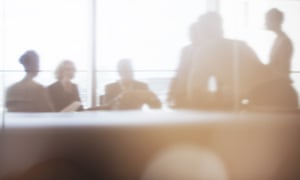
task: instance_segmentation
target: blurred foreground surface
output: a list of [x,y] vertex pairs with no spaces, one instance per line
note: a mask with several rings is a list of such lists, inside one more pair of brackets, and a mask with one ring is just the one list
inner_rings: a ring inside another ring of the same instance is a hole
[[224,179],[279,179],[300,179],[300,140],[300,113],[244,113],[177,111],[164,112],[160,111],[139,112],[134,110],[123,112],[100,112],[50,113],[31,114],[27,113],[13,113],[5,115],[5,129],[1,130],[1,144],[0,179],[116,179]]

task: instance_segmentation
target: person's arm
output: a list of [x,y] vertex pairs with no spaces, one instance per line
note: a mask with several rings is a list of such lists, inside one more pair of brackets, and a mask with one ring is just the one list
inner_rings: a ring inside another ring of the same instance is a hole
[[193,49],[191,45],[183,48],[181,52],[180,59],[176,73],[177,74],[173,77],[169,87],[169,91],[168,94],[167,101],[172,107],[179,106],[184,106],[186,99],[186,88],[188,80],[188,78],[191,68]]
[[161,108],[161,103],[159,99],[154,92],[152,92],[149,88],[147,84],[141,84],[141,87],[135,92],[142,103],[146,104],[151,108]]
[[110,104],[113,98],[112,93],[111,94],[112,89],[110,85],[106,85],[105,88],[105,92],[103,102],[104,100],[104,105]]
[[119,101],[120,95],[120,94],[121,93],[117,94],[116,90],[117,92],[115,84],[109,84],[105,86],[105,93],[103,97],[103,105],[107,107],[109,108],[107,109],[111,109],[115,108],[115,105],[116,107]]
[[[81,103],[81,101],[79,94],[78,86],[75,84],[74,85],[74,89],[75,93],[74,91],[75,95],[75,100]],[[84,109],[82,105],[82,103],[81,106],[76,110],[79,111],[83,111]]]
[[152,93],[154,92],[148,91],[148,93],[146,101],[148,105],[150,108],[154,108],[156,109],[161,108],[161,104],[162,106],[161,102],[156,95],[157,94]]
[[58,104],[57,106],[57,102],[60,98],[61,97],[57,97],[56,88],[52,86],[49,86],[46,88],[49,100],[51,103],[54,109],[54,111],[58,112],[60,110]]

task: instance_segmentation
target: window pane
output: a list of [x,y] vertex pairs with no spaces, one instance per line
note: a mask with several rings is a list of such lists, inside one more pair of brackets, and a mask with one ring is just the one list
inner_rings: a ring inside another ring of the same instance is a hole
[[3,64],[5,80],[5,88],[22,78],[23,74],[23,68],[19,62],[19,58],[26,50],[31,49],[36,50],[40,57],[40,67],[42,71],[36,79],[39,82],[44,85],[48,85],[54,81],[54,70],[61,60],[68,59],[74,61],[78,71],[86,71],[77,75],[78,79],[73,80],[80,86],[85,86],[78,89],[85,91],[80,93],[84,104],[88,104],[87,99],[87,85],[88,81],[87,72],[91,55],[91,1],[81,0],[25,0],[6,0],[4,4],[4,20],[5,24],[4,29],[5,33],[4,46],[5,52]]
[[118,60],[122,58],[131,58],[137,70],[166,70],[174,70],[177,66],[179,53],[181,49],[188,41],[188,30],[191,23],[196,20],[199,15],[204,12],[206,5],[205,0],[176,0],[172,1],[166,0],[102,0],[98,2],[97,11],[97,34],[97,39],[98,61],[97,70],[114,70]]
[[224,24],[225,36],[233,38],[241,39],[247,41],[249,45],[253,48],[260,58],[263,63],[268,63],[269,58],[270,50],[272,46],[275,35],[271,32],[266,30],[264,26],[265,16],[266,12],[270,9],[274,7],[279,9],[284,12],[285,17],[283,29],[288,35],[291,39],[293,43],[294,47],[294,52],[292,60],[292,65],[291,70],[300,70],[300,33],[300,24],[298,23],[300,16],[300,2],[291,0],[285,1],[264,1],[242,0],[221,0],[220,3],[220,11],[224,19]]
[[6,69],[21,69],[17,62],[20,55],[27,49],[35,49],[41,55],[41,68],[45,70],[54,69],[59,61],[66,58],[75,61],[78,67],[82,69],[87,69],[87,61],[90,57],[89,53],[90,45],[89,39],[90,29],[90,6],[89,1],[83,0],[66,0],[62,1],[58,0],[49,0],[45,1],[35,0],[7,0],[5,3],[5,41],[6,59],[5,64]]
[[242,0],[221,0],[220,3],[220,13],[222,14],[224,21],[224,26],[225,36],[231,38],[241,39],[246,41],[255,51],[263,63],[268,63],[270,51],[274,41],[275,35],[271,31],[267,31],[264,24],[265,19],[265,15],[268,10],[272,8],[277,8],[283,12],[285,17],[283,25],[283,29],[287,34],[293,42],[294,50],[292,60],[292,64],[291,69],[292,73],[291,76],[294,82],[293,85],[297,91],[299,97],[300,95],[300,34],[300,24],[298,23],[300,16],[300,1],[287,0],[285,1],[276,1]]
[[[5,87],[4,86],[4,52],[4,35],[5,37],[4,30],[4,0],[0,0],[0,116],[3,111],[3,100],[4,102],[3,96]],[[2,120],[1,118],[0,123]]]

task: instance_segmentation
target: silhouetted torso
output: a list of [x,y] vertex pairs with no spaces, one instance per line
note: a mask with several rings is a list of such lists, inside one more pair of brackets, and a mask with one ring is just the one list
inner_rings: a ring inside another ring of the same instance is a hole
[[6,106],[8,111],[11,112],[49,112],[53,111],[46,89],[41,85],[35,82],[30,79],[23,79],[23,80],[13,85],[7,90],[6,99]]
[[[67,106],[76,101],[80,101],[77,85],[73,83],[70,83],[70,90],[68,91],[65,90],[61,82],[57,81],[49,86],[48,89],[49,94],[53,104],[56,111],[60,111],[66,107]],[[81,107],[77,110],[82,110],[82,107]]]
[[168,96],[170,102],[173,107],[177,108],[186,107],[187,103],[187,84],[191,67],[192,66],[192,62],[196,54],[197,48],[195,45],[191,44],[183,48],[182,53],[181,51],[181,56],[179,64],[176,75],[172,80],[170,87],[170,90]]
[[[112,109],[113,108],[120,109],[140,109],[144,103],[154,108],[158,108],[162,105],[161,104],[157,97],[153,95],[154,96],[150,96],[150,99],[146,97],[146,98],[140,93],[150,93],[150,91],[146,83],[134,80],[133,79],[127,87],[123,86],[120,81],[106,85],[105,89],[104,104],[106,105],[110,105]],[[120,96],[122,99],[121,101],[119,98]]]
[[270,57],[269,67],[281,75],[286,78],[289,78],[290,68],[291,64],[291,60],[293,51],[293,46],[291,41],[287,35],[284,33],[282,32],[278,34],[278,35],[274,42],[271,52]]
[[[214,41],[208,42],[197,49],[197,56],[194,58],[190,76],[188,83],[188,97],[189,105],[196,108],[231,109],[243,98],[246,98],[249,91],[259,84],[265,81],[266,76],[264,75],[263,66],[258,59],[255,53],[245,43],[238,41],[220,38]],[[213,95],[209,90],[208,83],[210,77],[216,77],[217,88]]]

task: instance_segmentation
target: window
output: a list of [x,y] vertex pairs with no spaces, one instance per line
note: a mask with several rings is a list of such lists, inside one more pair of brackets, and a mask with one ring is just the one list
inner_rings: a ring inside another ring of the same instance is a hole
[[[23,70],[18,61],[21,54],[28,49],[34,49],[39,53],[41,60],[41,73],[35,80],[46,86],[55,81],[53,72],[59,62],[64,59],[69,59],[75,62],[78,71],[74,80],[79,85],[81,98],[85,107],[89,107],[91,103],[91,89],[96,90],[96,96],[103,94],[105,85],[118,79],[116,71],[116,62],[122,58],[131,58],[135,69],[135,76],[138,80],[145,81],[160,98],[165,101],[170,79],[174,76],[179,60],[180,51],[188,42],[188,30],[192,22],[208,9],[215,9],[217,5],[224,21],[225,36],[245,40],[257,53],[263,62],[267,63],[269,53],[274,37],[272,33],[264,30],[264,14],[270,7],[277,7],[285,13],[286,18],[284,28],[293,41],[295,49],[293,58],[292,75],[296,89],[300,92],[300,50],[300,26],[296,23],[300,16],[300,2],[291,0],[286,1],[232,0],[173,0],[62,0],[25,0],[0,0],[0,89],[0,107],[3,108],[3,100],[5,89],[10,85],[23,77]],[[94,57],[93,49],[96,49],[95,65],[97,85],[91,83],[91,64]]]
[[168,90],[169,80],[173,76],[179,61],[179,54],[183,46],[188,43],[188,32],[190,24],[201,14],[206,11],[206,1],[202,0],[177,0],[173,1],[163,0],[103,0],[98,3],[97,10],[97,60],[98,94],[103,94],[105,84],[114,81],[118,78],[115,71],[118,60],[124,58],[128,58],[132,59],[135,70],[136,70],[135,77],[140,80],[146,81],[150,86],[150,88],[158,94],[162,101],[165,101],[165,96]]
[[5,90],[4,83],[4,56],[4,39],[5,35],[4,30],[4,1],[2,0],[0,0],[0,111],[2,114],[3,110],[3,99]]
[[224,19],[224,24],[225,36],[232,38],[240,39],[244,40],[252,47],[259,57],[264,64],[268,63],[269,56],[270,52],[275,36],[272,32],[266,30],[264,24],[265,18],[265,14],[269,9],[273,8],[277,8],[283,11],[285,18],[283,26],[284,30],[292,40],[294,47],[291,70],[291,76],[293,80],[293,84],[299,95],[300,93],[300,81],[299,77],[300,73],[300,33],[300,25],[296,23],[300,17],[300,2],[292,0],[282,1],[275,0],[271,1],[247,0],[221,0],[220,3],[220,12]]
[[[46,86],[55,81],[54,70],[60,61],[67,59],[74,61],[77,68],[78,72],[74,81],[80,85],[80,95],[85,105],[88,105],[88,67],[90,59],[90,39],[91,23],[90,2],[85,0],[53,0],[49,1],[31,0],[2,0],[3,8],[4,12],[2,13],[3,25],[1,37],[5,38],[1,42],[4,47],[1,48],[3,60],[2,69],[4,81],[3,83],[5,88],[15,82],[19,81],[23,76],[23,67],[19,64],[18,59],[26,50],[31,49],[36,50],[40,57],[40,65],[41,71],[36,80]],[[3,50],[5,48],[5,54]]]

